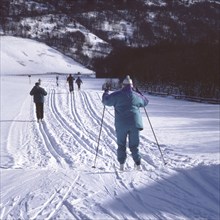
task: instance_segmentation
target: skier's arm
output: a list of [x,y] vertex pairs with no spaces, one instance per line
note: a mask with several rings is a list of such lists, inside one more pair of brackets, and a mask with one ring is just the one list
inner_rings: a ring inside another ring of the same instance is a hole
[[35,88],[34,86],[30,92],[30,95],[33,96],[35,92]]
[[40,93],[45,96],[47,95],[47,93],[45,89],[41,88],[40,89]]
[[43,88],[43,95],[46,96],[47,94],[47,93]]
[[143,102],[140,107],[145,107],[149,102],[149,101],[146,96],[144,96],[140,90],[136,87],[137,88],[133,91],[136,93],[138,97],[142,99],[141,103],[142,102]]
[[149,101],[146,96],[142,96],[143,104],[143,106],[141,107],[146,107],[144,106],[148,105]]
[[114,106],[116,101],[115,97],[116,93],[117,92],[115,92],[111,94],[109,94],[109,90],[108,92],[107,88],[103,94],[102,99],[102,103],[105,105],[110,106]]

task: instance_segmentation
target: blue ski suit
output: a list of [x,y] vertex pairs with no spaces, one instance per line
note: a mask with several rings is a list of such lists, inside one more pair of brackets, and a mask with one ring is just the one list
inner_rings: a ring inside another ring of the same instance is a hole
[[139,108],[144,107],[148,104],[148,99],[144,96],[141,95],[133,90],[131,85],[125,85],[122,89],[109,94],[108,91],[105,91],[102,97],[102,101],[104,105],[110,106],[114,106],[115,112],[115,123],[117,142],[118,146],[117,153],[117,158],[120,164],[124,164],[126,159],[126,139],[128,135],[129,147],[134,161],[136,165],[140,165],[140,161],[141,159],[138,148],[139,144],[139,134],[140,130],[143,130],[143,124],[142,119]]

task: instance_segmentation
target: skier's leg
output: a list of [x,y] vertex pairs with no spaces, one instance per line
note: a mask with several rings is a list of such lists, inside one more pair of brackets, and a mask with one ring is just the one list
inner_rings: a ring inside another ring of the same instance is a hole
[[41,104],[41,119],[45,118],[44,117],[44,104],[43,103],[39,103]]
[[70,82],[69,87],[69,91],[72,92],[73,90],[73,86]]
[[41,116],[40,112],[41,114],[40,110],[41,111],[40,107],[40,103],[35,103],[36,107],[36,112],[37,120],[39,120]]
[[132,154],[132,157],[136,165],[140,165],[141,161],[141,157],[139,153],[139,147],[138,149],[139,143],[139,133],[140,131],[136,128],[132,128],[129,132],[128,136],[129,138],[129,147]]
[[126,160],[126,142],[127,132],[125,130],[121,129],[116,129],[117,142],[118,146],[117,153],[117,158],[120,164],[124,164]]

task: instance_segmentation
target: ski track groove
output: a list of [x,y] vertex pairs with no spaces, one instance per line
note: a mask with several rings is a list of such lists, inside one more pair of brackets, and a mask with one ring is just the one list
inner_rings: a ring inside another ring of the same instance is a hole
[[[30,157],[31,155],[33,156],[34,154],[35,162],[32,157],[31,159],[30,158],[29,163],[33,161],[34,165],[35,167],[36,165],[36,159],[39,167],[39,165],[44,167],[48,166],[48,160],[51,156],[50,153],[44,143],[44,140],[42,135],[40,131],[39,130],[39,124],[33,121],[32,125],[31,123],[31,127],[30,129],[34,132],[31,132],[31,137],[30,139],[31,145],[35,144],[34,148],[32,145],[30,148]],[[31,118],[34,118],[34,109],[32,105],[31,110]],[[37,156],[37,158],[35,158],[36,154]],[[39,152],[38,154],[36,153]]]
[[1,214],[1,216],[2,218],[0,219],[4,219],[3,213],[5,216],[5,217],[9,215],[10,215],[10,213],[16,209],[18,204],[19,204],[20,200],[20,196],[17,196],[12,199],[11,200],[8,205],[9,206],[10,206],[9,210],[5,211],[5,207],[3,210]]
[[[71,191],[76,184],[80,177],[79,174],[78,174],[66,191],[64,194],[60,193],[62,189],[62,185],[58,190],[56,189],[55,191],[44,204],[40,210],[36,213],[35,214],[31,219],[42,219],[48,220],[54,217],[58,211],[59,211],[61,207],[68,198],[69,194],[70,196]],[[50,207],[52,203],[53,205],[53,211],[48,213],[49,214],[43,214],[48,216],[42,216],[44,211],[47,213],[47,211]],[[53,200],[54,202],[56,204],[53,204]]]
[[[84,100],[84,96],[82,97],[79,95],[83,93],[81,92],[74,92],[74,94],[68,94],[68,99],[67,99],[70,106],[71,106],[71,110],[70,111],[73,118],[76,119],[76,120],[78,126],[80,126],[80,133],[83,129],[86,133],[84,135],[88,136],[89,133],[91,138],[92,137],[90,141],[93,140],[95,141],[94,139],[94,136],[98,134],[96,133],[94,134],[94,129],[90,131],[85,127],[83,122],[78,122],[77,121],[79,121],[78,118],[80,118],[78,112],[78,108],[75,107],[78,106],[81,104],[83,107],[84,114],[90,119],[91,115],[88,116],[88,109],[93,108],[90,106],[94,106],[89,102],[85,102]],[[97,121],[92,120],[92,123],[95,125],[93,126],[97,126]],[[99,157],[103,158],[100,150]],[[60,112],[57,110],[53,110],[53,112]],[[110,158],[113,157],[108,155],[109,159]],[[85,93],[85,97],[86,96],[89,94]],[[106,136],[106,139],[110,137]],[[115,150],[114,153],[112,149],[111,149],[114,154],[115,154]],[[78,98],[76,97],[79,96]],[[56,119],[58,118],[57,116]],[[96,143],[97,141],[96,139]],[[81,113],[82,115],[82,112]]]
[[[26,98],[24,102],[21,107],[20,111],[17,116],[13,119],[12,123],[9,129],[8,138],[7,147],[6,147],[9,153],[13,155],[13,158],[16,158],[16,160],[14,160],[14,163],[19,161],[19,157],[20,158],[24,155],[20,152],[23,152],[23,149],[27,146],[29,138],[28,133],[29,132],[25,132],[25,138],[24,135],[23,130],[20,129],[20,124],[16,122],[24,119],[25,125],[24,127],[23,125],[23,129],[27,131],[28,129],[28,124],[29,123],[25,122],[24,116],[25,118],[27,117],[23,115],[24,108],[26,107],[30,100],[29,98]],[[14,164],[12,166],[22,167],[22,164]],[[19,150],[14,148],[16,147],[14,146],[19,146]]]
[[[81,95],[83,94],[81,93],[85,93],[86,96],[88,96],[88,92],[84,92],[78,91],[80,92],[76,92],[75,96],[75,100],[71,100],[72,111],[71,112],[72,114],[76,119],[78,123],[79,127],[80,127],[88,134],[89,138],[95,142],[97,142],[98,136],[98,132],[94,132],[94,127],[100,128],[100,123],[97,122],[101,120],[95,120],[95,123],[94,120],[90,118],[91,116],[88,111],[91,107],[91,103],[85,101],[85,97]],[[90,121],[93,125],[91,129],[91,126],[86,126],[81,119],[80,115],[81,115],[84,114],[86,118],[90,120]],[[79,111],[79,107],[80,105],[80,109]],[[87,108],[88,106],[88,109]]]
[[71,191],[73,188],[73,187],[79,179],[79,173],[67,191],[62,197],[60,201],[55,207],[55,209],[51,212],[49,216],[48,215],[46,219],[45,217],[45,220],[48,220],[54,216],[59,210],[63,204],[64,202],[67,198],[71,192]]
[[60,155],[55,148],[54,148],[49,136],[45,130],[45,125],[43,125],[39,124],[39,130],[41,134],[45,145],[50,153],[56,161],[58,165],[59,165],[63,168],[67,165],[63,163],[65,163],[63,159]]
[[[87,107],[83,101],[83,99],[80,99],[79,94],[82,92],[80,91],[76,91],[71,99],[71,95],[70,97],[71,113],[71,114],[74,119],[76,126],[81,130],[79,131],[83,131],[84,134],[87,135],[88,139],[90,139],[90,141],[97,142],[97,133],[94,132],[94,129],[90,129],[90,127],[84,124],[82,120],[79,120],[83,117],[79,116],[83,114],[82,112],[88,117],[87,113],[86,108]],[[79,108],[80,104],[82,106],[80,110],[80,113],[77,112],[79,112]]]
[[[88,93],[88,94],[83,93],[84,99],[85,97],[85,103],[86,101],[88,108],[89,106],[90,117],[92,118],[96,118],[96,120],[101,122],[102,114],[103,113],[98,114],[96,110],[95,110],[93,106],[95,106],[95,102],[92,101],[91,94]],[[103,127],[105,128],[105,132],[107,132],[107,134],[112,140],[116,140],[114,133],[115,131],[112,125],[108,125],[110,124],[105,122],[107,121],[103,120]],[[100,111],[100,109],[98,108],[96,109],[99,109],[99,113]],[[104,109],[104,104],[103,107]],[[114,125],[114,122],[113,123]]]
[[[83,144],[84,148],[91,153],[93,153],[89,148],[89,147],[86,141],[79,137],[81,137],[86,134],[81,132],[81,129],[76,129],[77,126],[74,126],[74,128],[69,124],[71,123],[67,121],[65,117],[61,115],[57,109],[57,107],[55,101],[55,99],[52,106],[52,111],[55,116],[55,117],[57,120],[66,131],[78,141],[78,143],[79,143]],[[74,122],[75,124],[75,121]]]
[[[66,105],[64,104],[66,103],[62,103],[62,98],[55,98],[57,97],[61,97],[56,95],[56,94],[67,94],[67,96],[65,100],[67,101],[67,106],[69,106],[69,92],[63,93],[62,93],[62,89],[61,92],[55,93],[55,90],[54,93],[54,103],[50,104],[52,105],[51,108],[53,108],[48,113],[51,117],[55,119],[56,125],[53,124],[55,123],[48,123],[50,130],[53,130],[53,138],[58,137],[59,137],[59,145],[61,145],[61,147],[59,148],[65,149],[67,148],[69,153],[65,153],[67,154],[66,161],[71,163],[72,164],[73,164],[72,157],[68,154],[71,153],[71,154],[74,153],[78,159],[80,154],[81,155],[82,150],[80,149],[78,144],[72,143],[72,141],[68,141],[74,139],[73,138],[72,131],[73,130],[70,126],[70,130],[67,131],[66,128],[63,128],[62,124],[59,122],[62,121],[61,113],[63,115],[65,115],[64,111],[63,110],[58,108],[60,106]],[[75,122],[75,118],[71,118],[70,120],[69,118],[69,123],[74,119]],[[76,146],[79,151],[79,152],[74,151]],[[61,129],[57,135],[58,127]],[[56,117],[60,117],[60,121],[59,118]],[[69,132],[71,129],[71,133]],[[58,104],[58,105],[56,104],[57,102]],[[57,113],[60,112],[60,114]],[[80,135],[79,132],[78,135]],[[57,124],[58,122],[58,126]],[[67,139],[68,136],[68,140]]]
[[[71,100],[73,108],[72,109],[72,114],[78,119],[80,119],[81,118],[78,112],[79,112],[79,106],[81,105],[80,109],[80,113],[81,115],[83,114],[86,116],[82,118],[86,118],[90,120],[89,124],[90,126],[85,126],[83,122],[81,120],[77,120],[79,121],[79,124],[87,134],[88,137],[89,135],[89,139],[93,140],[97,144],[98,137],[97,136],[101,126],[99,122],[100,120],[101,122],[100,118],[96,120],[93,120],[93,118],[91,118],[90,109],[93,109],[93,110],[95,113],[97,109],[94,109],[93,108],[95,107],[93,100],[89,102],[86,99],[86,98],[89,94],[89,92],[83,92],[79,91],[81,92],[76,92],[74,101]],[[110,148],[112,152],[111,154],[111,156],[109,155],[104,155],[102,151],[100,150],[99,149],[99,154],[98,156],[102,158],[104,156],[108,156],[110,158],[114,158],[114,156],[112,156],[112,153],[115,154],[111,148]],[[99,127],[98,128],[97,132],[94,132],[94,129],[91,129],[91,123],[92,124],[93,124],[92,128],[97,127]],[[103,138],[105,141],[109,139],[109,136],[106,136]],[[108,152],[108,150],[110,149],[105,146]],[[105,145],[105,143],[102,144]],[[74,108],[74,112],[73,110]]]
[[[85,96],[89,95],[88,94],[88,92],[83,92],[79,91],[81,92],[76,92],[74,96],[75,98],[73,102],[72,100],[74,99],[70,99],[69,103],[74,102],[70,105],[72,106],[71,114],[72,114],[74,118],[79,118],[79,126],[81,126],[80,128],[85,131],[87,136],[89,135],[90,139],[94,141],[97,146],[97,143],[98,135],[100,128],[101,125],[100,125],[99,121],[101,121],[100,118],[97,118],[97,120],[94,120],[89,111],[92,105],[91,103],[86,101]],[[92,126],[93,128],[97,127],[97,130],[91,129],[92,128],[86,126],[87,122],[80,121],[80,118],[83,118],[79,116],[79,110],[81,116],[84,115],[83,119],[84,118],[85,118],[89,120],[89,125],[94,125]],[[103,154],[102,150],[99,150],[99,152],[98,156],[101,158],[103,158]],[[109,135],[104,138],[106,142],[106,140],[109,139]],[[110,158],[113,156],[107,155]],[[82,95],[82,93],[85,93],[85,95]],[[102,137],[103,135],[103,130],[102,132]],[[103,145],[104,145],[103,141],[102,144]]]
[[[105,152],[108,152],[110,149],[110,155],[108,154],[104,156],[108,156],[112,161],[114,158],[114,163],[117,161],[116,156],[116,150],[112,148],[112,142],[113,142],[115,146],[116,141],[114,133],[114,130],[112,126],[105,122],[105,117],[104,117],[101,134],[102,134],[102,143],[106,150]],[[90,94],[88,93],[82,92],[81,94],[84,100],[85,104],[88,108],[89,117],[87,117],[91,120],[90,125],[92,122],[93,126],[92,127],[100,127],[98,128],[100,131],[101,127],[101,124],[98,122],[101,122],[102,117],[102,113],[98,114],[97,111],[97,109],[100,113],[100,109],[97,108],[96,111],[94,107],[95,105],[96,107],[95,102],[93,99],[89,98]],[[101,153],[102,153],[101,149],[100,152]]]
[[81,133],[74,128],[71,127],[69,123],[61,114],[57,109],[54,98],[54,92],[51,92],[51,96],[53,95],[53,98],[51,97],[51,112],[54,117],[56,120],[56,121],[64,131],[68,133],[77,143],[75,144],[78,148],[83,147],[86,151],[86,152],[94,155],[96,151],[89,146],[88,146],[87,142],[83,140],[82,135],[82,133]]

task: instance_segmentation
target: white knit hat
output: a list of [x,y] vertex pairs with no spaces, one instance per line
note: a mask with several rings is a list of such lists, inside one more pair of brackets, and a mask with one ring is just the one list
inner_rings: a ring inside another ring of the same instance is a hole
[[123,79],[123,84],[126,85],[132,85],[133,84],[132,80],[131,80],[129,75],[128,74],[124,80]]

